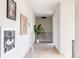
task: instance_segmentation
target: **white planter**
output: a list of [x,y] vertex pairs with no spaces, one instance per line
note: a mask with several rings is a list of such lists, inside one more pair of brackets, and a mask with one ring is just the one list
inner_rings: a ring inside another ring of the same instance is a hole
[[39,39],[38,40],[37,38],[36,43],[39,43]]

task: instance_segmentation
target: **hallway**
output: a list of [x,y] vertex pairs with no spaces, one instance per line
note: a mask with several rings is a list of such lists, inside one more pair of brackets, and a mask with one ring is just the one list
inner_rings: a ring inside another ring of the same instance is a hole
[[[32,58],[72,58],[73,56],[75,57],[79,57],[79,43],[78,45],[79,37],[79,22],[78,24],[79,16],[79,0],[78,1],[72,0],[0,0],[0,58]],[[76,52],[75,50],[76,47]],[[77,38],[77,42],[76,40]],[[74,40],[74,44],[73,42]]]
[[51,43],[46,44],[48,43],[44,44],[46,43],[35,43],[33,46],[33,47],[28,53],[25,57],[26,58],[64,58],[64,56],[59,54],[59,53],[55,47],[53,45],[53,48]]

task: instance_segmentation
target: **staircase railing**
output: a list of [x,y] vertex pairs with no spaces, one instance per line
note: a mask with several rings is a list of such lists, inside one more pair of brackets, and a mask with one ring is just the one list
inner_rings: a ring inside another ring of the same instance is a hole
[[51,32],[42,32],[42,33],[38,35],[34,35],[36,36],[36,40],[40,40],[39,41],[44,43],[48,42],[46,43],[52,43],[53,41],[52,37],[53,39],[53,33]]

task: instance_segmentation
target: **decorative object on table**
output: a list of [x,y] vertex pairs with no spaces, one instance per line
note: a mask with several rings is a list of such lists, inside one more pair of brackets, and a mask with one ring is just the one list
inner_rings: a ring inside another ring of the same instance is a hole
[[27,17],[22,14],[20,14],[20,34],[23,35],[27,34]]
[[14,0],[7,0],[7,18],[14,20],[16,20],[16,4]]
[[5,53],[9,51],[14,48],[15,48],[15,31],[4,31],[4,53]]
[[37,25],[34,25],[34,31],[36,35],[37,44],[39,41],[39,35],[44,32],[44,31],[41,24]]

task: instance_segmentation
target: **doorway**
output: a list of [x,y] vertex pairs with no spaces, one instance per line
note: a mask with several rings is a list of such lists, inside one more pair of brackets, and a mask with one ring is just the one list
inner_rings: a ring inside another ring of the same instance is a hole
[[[53,34],[52,28],[53,30],[52,25],[53,21],[52,23],[52,17],[37,17],[36,20],[36,25],[42,24],[41,25],[42,29],[43,27],[43,32],[39,35],[38,36],[39,42],[42,43],[53,43],[53,36],[52,38]],[[37,36],[36,35],[36,37],[37,37]],[[36,39],[37,41],[37,38]]]

